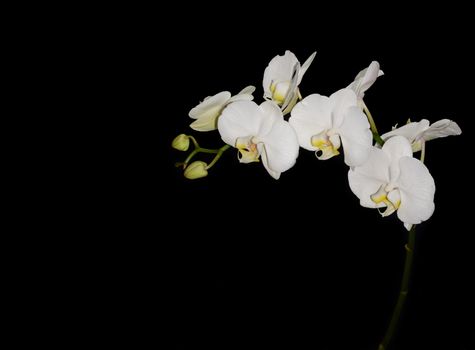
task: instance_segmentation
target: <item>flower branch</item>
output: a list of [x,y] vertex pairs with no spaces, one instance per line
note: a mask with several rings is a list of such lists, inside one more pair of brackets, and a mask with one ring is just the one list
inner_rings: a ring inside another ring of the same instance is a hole
[[[172,142],[172,146],[179,151],[187,151],[191,142],[195,148],[183,162],[176,164],[184,169],[184,176],[189,179],[197,179],[208,175],[208,170],[216,164],[227,149],[236,148],[238,161],[243,164],[260,162],[272,178],[278,179],[296,163],[300,149],[314,152],[317,159],[323,161],[341,155],[348,169],[348,185],[358,199],[361,206],[378,210],[383,218],[395,214],[409,232],[403,276],[398,300],[386,333],[378,350],[386,350],[390,345],[396,331],[407,295],[414,252],[416,225],[428,220],[434,212],[435,181],[424,163],[427,142],[434,139],[461,134],[461,128],[453,121],[444,118],[432,124],[425,119],[407,124],[380,135],[374,119],[364,101],[365,92],[384,74],[378,62],[374,61],[366,68],[360,71],[350,84],[328,96],[314,93],[303,97],[298,87],[316,57],[316,51],[302,64],[292,52],[286,51],[284,55],[272,58],[264,71],[262,83],[264,101],[258,105],[254,100],[255,86],[249,85],[233,97],[228,90],[207,97],[188,113],[193,120],[189,127],[198,132],[209,132],[217,130],[225,145],[217,149],[201,148],[194,137],[183,134],[178,135]],[[199,160],[191,162],[198,153],[216,154],[209,164]],[[421,151],[420,159],[415,158],[414,153]]]

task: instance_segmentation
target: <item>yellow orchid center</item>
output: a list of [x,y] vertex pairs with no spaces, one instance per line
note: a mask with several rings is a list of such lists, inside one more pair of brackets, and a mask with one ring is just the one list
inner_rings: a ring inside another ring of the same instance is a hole
[[371,200],[376,204],[384,203],[386,205],[386,209],[384,212],[380,212],[383,217],[388,216],[395,212],[399,208],[401,203],[399,190],[391,184],[381,185],[377,192],[370,196]]
[[340,148],[341,144],[339,136],[336,129],[329,129],[331,130],[326,130],[317,135],[312,136],[311,140],[311,144],[317,149],[316,155],[318,159],[323,160],[329,159],[341,153],[337,150]]
[[236,141],[236,147],[238,150],[238,158],[241,163],[259,162],[259,158],[260,154],[257,146],[258,142],[257,138],[252,136],[247,137],[239,138]]
[[290,83],[291,82],[288,81],[284,82],[277,82],[279,83],[272,82],[270,88],[270,90],[272,94],[272,98],[278,105],[282,105],[283,104],[288,93],[289,87],[290,87]]

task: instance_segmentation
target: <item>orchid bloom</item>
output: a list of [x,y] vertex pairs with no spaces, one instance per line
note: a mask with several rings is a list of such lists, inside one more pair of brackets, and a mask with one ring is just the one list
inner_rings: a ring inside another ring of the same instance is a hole
[[305,73],[311,64],[316,55],[316,51],[308,58],[302,66],[294,54],[287,50],[283,56],[278,55],[274,57],[264,71],[263,85],[264,93],[264,98],[267,100],[272,100],[280,106],[284,114],[288,114],[297,101],[301,96],[298,87]]
[[367,91],[374,83],[378,77],[384,75],[383,71],[381,70],[378,61],[372,61],[370,65],[366,68],[358,73],[354,81],[347,87],[352,90],[356,93],[359,103],[361,103],[363,99],[365,91]]
[[341,89],[328,97],[317,94],[310,95],[297,104],[292,111],[289,122],[296,131],[300,146],[305,149],[315,151],[318,159],[325,160],[339,154],[338,148],[343,144],[345,159],[345,163],[350,166],[356,166],[365,162],[369,156],[372,142],[372,135],[367,118],[357,105],[357,97],[354,91],[347,89]]
[[460,135],[462,131],[461,130],[457,123],[448,119],[442,119],[430,125],[429,120],[423,119],[419,122],[415,122],[409,123],[399,128],[395,129],[390,132],[386,133],[381,136],[383,140],[386,140],[397,135],[403,136],[408,139],[412,146],[413,153],[421,150],[422,146],[425,142],[433,139],[456,135]]
[[397,211],[397,216],[405,225],[408,231],[413,224],[418,224],[430,218],[434,210],[434,200],[435,186],[434,181],[426,166],[420,160],[413,158],[410,142],[402,136],[394,136],[387,141],[381,149],[373,147],[369,159],[362,165],[349,170],[348,177],[350,188],[359,199],[362,206],[370,208],[382,208],[386,206],[386,210],[380,214],[385,217]]
[[189,125],[193,129],[197,131],[211,131],[217,129],[217,120],[226,106],[233,102],[243,100],[253,100],[253,96],[252,94],[255,90],[255,86],[248,86],[236,95],[231,98],[231,93],[227,91],[221,92],[213,96],[208,96],[197,106],[190,110],[189,115],[192,118],[197,120]]
[[281,173],[289,169],[295,164],[299,149],[297,138],[293,129],[283,118],[282,112],[275,103],[267,101],[259,105],[252,101],[238,101],[226,107],[218,121],[218,129],[222,139],[226,143],[238,149],[238,157],[241,163],[258,162],[260,157],[265,168],[273,178],[279,179]]

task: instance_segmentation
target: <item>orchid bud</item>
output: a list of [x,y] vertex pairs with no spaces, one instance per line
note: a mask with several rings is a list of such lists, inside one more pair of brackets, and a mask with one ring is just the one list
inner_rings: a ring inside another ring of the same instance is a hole
[[206,170],[207,165],[205,162],[201,161],[196,161],[187,166],[184,172],[184,176],[189,179],[196,179],[204,177],[206,177],[208,174],[207,168]]
[[180,151],[187,151],[189,147],[190,141],[189,136],[188,136],[184,134],[179,134],[172,142],[172,147]]

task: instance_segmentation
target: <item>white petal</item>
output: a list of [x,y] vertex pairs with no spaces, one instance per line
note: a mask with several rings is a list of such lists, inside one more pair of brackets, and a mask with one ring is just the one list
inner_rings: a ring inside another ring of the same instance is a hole
[[317,150],[311,143],[312,136],[319,134],[326,129],[330,129],[332,125],[331,123],[332,103],[328,97],[317,94],[313,94],[308,96],[298,103],[296,104],[291,113],[291,117],[289,118],[289,122],[297,134],[300,146],[308,150]]
[[385,141],[391,137],[399,135],[404,137],[408,139],[410,143],[414,142],[418,136],[422,135],[422,132],[429,128],[429,120],[424,119],[419,122],[415,122],[407,124],[401,127],[384,134],[380,137]]
[[443,119],[434,123],[426,130],[425,130],[421,136],[421,138],[427,141],[432,139],[455,135],[460,135],[462,131],[461,130],[457,123],[447,119]]
[[[389,182],[389,172],[388,172],[390,159],[382,150],[375,147],[372,147],[369,158],[363,165],[350,169],[348,174],[349,184],[352,191],[360,200],[360,205],[371,208],[375,208],[376,204],[371,200],[370,196],[378,191],[381,186]],[[385,207],[384,203],[380,203],[379,207]]]
[[210,114],[216,113],[215,110],[219,110],[223,108],[231,97],[231,93],[227,91],[223,91],[213,96],[206,97],[205,100],[195,107],[190,110],[189,115],[191,118],[196,119],[205,117]]
[[263,142],[267,158],[268,168],[276,172],[283,172],[291,168],[295,163],[298,156],[299,146],[295,132],[288,122],[281,120],[282,121],[275,122],[270,132],[265,136],[259,138]]
[[203,132],[215,130],[217,129],[217,120],[220,114],[220,112],[217,113],[212,115],[211,114],[204,117],[198,119],[191,123],[190,126],[194,130]]
[[273,82],[290,82],[294,66],[298,61],[295,55],[291,52],[287,50],[283,56],[276,55],[269,63],[264,72],[263,84],[264,96],[266,98],[272,98],[272,94],[270,90],[270,87]]
[[400,198],[400,193],[398,189],[393,189],[387,194],[387,198],[394,206],[398,207],[400,204],[401,196]]
[[408,224],[404,223],[404,227],[409,231],[411,230],[413,225],[412,224]]
[[224,109],[218,121],[218,129],[222,139],[226,143],[234,147],[235,147],[236,139],[240,137],[256,136],[261,122],[258,111],[258,107],[256,103],[252,101],[239,101],[230,104]]
[[290,100],[285,108],[282,108],[282,111],[284,115],[285,115],[291,112],[295,105],[297,103],[300,96],[299,88],[297,87],[294,91],[292,95],[293,95],[292,99]]
[[361,71],[359,73],[355,78],[354,82],[347,87],[354,90],[360,100],[364,97],[364,92],[368,90],[374,83],[378,77],[384,75],[383,71],[381,70],[377,61],[373,61],[368,67]]
[[333,106],[332,113],[332,127],[339,128],[343,122],[346,112],[349,107],[357,106],[357,98],[355,93],[353,90],[345,88],[340,90],[336,92],[330,96],[330,100]]
[[298,82],[297,84],[299,85],[304,75],[313,61],[315,57],[317,52],[315,50],[310,56],[301,67],[298,73]]
[[405,137],[399,136],[395,136],[386,141],[383,146],[382,149],[388,156],[391,160],[397,160],[404,156],[412,157],[412,151],[411,146],[409,142]]
[[298,61],[294,66],[292,73],[292,76],[289,87],[288,87],[284,102],[282,104],[282,110],[285,111],[291,102],[295,102],[298,97],[297,93],[298,79],[298,73],[300,69],[300,64]]
[[225,91],[217,94],[213,96],[205,98],[205,100],[197,106],[190,110],[189,115],[192,119],[197,119],[196,121],[190,124],[191,128],[197,131],[209,131],[217,129],[217,119],[221,113],[223,109],[228,102],[231,96],[229,92]]
[[376,61],[372,61],[368,68],[366,72],[362,78],[359,88],[359,92],[362,98],[364,96],[364,92],[368,90],[374,83],[380,74],[380,72],[382,73],[379,68],[380,68],[379,63]]
[[267,171],[274,179],[278,180],[280,177],[281,173],[279,172],[273,171],[275,170],[270,169],[269,165],[268,160],[267,154],[263,144],[258,145],[261,150],[260,152],[262,161],[262,162],[264,166]]
[[250,94],[252,95],[256,89],[254,86],[250,85],[251,86],[248,86],[241,90],[238,94],[238,95],[245,94]]
[[412,150],[411,146],[409,142],[405,137],[401,136],[394,136],[384,143],[382,150],[386,153],[390,160],[390,164],[389,171],[390,181],[394,182],[398,179],[400,172],[399,164],[400,157],[412,157]]
[[228,104],[232,102],[243,100],[253,100],[253,98],[254,98],[252,94],[255,90],[255,87],[253,86],[249,86],[245,88],[240,92],[238,94],[234,96],[229,99]]
[[400,220],[407,224],[417,224],[428,219],[433,213],[435,207],[434,202],[435,184],[433,179],[427,168],[423,163],[416,159],[407,157],[401,157],[399,166],[401,171],[398,183],[401,196],[401,204],[397,213]]
[[276,122],[283,122],[283,115],[281,110],[274,102],[270,101],[265,101],[259,105],[258,108],[259,125],[257,133],[255,136],[265,136],[272,130],[273,126]]
[[345,158],[345,163],[349,166],[358,166],[363,164],[369,158],[372,145],[372,134],[370,130],[370,126],[366,116],[359,107],[350,107],[347,111],[339,132],[343,146]]

